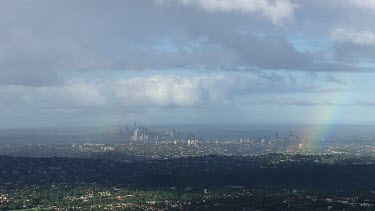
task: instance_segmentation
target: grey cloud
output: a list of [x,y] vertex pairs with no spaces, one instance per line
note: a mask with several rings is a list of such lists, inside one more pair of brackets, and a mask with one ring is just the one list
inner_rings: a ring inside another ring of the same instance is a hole
[[[282,24],[285,22],[291,22],[294,18],[294,14],[295,10],[298,6],[297,4],[289,0],[276,0],[272,1],[264,0],[234,0],[230,1],[210,0],[180,0],[179,2],[184,5],[193,5],[201,8],[209,12],[237,12],[247,14],[260,14],[261,16],[275,24]],[[171,3],[171,1],[165,0],[156,0],[159,4]]]
[[[364,46],[354,46],[349,43],[336,43],[334,48],[327,47],[319,51],[305,49],[292,41],[297,36],[303,36],[309,45],[310,40],[324,40],[329,38],[329,34],[337,24],[350,23],[345,14],[349,13],[353,20],[359,20],[364,15],[355,13],[359,10],[351,8],[348,3],[337,6],[340,1],[311,1],[297,2],[300,6],[294,9],[295,22],[284,27],[277,26],[263,19],[237,11],[238,7],[230,12],[207,11],[194,7],[186,7],[177,2],[159,5],[152,0],[124,1],[111,0],[106,2],[94,0],[59,1],[32,0],[20,3],[14,1],[6,0],[1,2],[0,13],[0,84],[10,84],[34,86],[57,85],[63,83],[63,80],[81,72],[103,72],[113,70],[159,70],[172,69],[242,71],[257,71],[266,69],[281,70],[295,70],[309,72],[361,72],[368,69],[361,66],[364,62],[372,61],[373,48]],[[370,18],[366,12],[366,21],[357,25],[367,24]]]
[[372,56],[375,52],[374,48],[375,42],[375,34],[373,31],[366,29],[363,30],[359,29],[355,29],[351,27],[336,27],[331,31],[330,35],[334,42],[334,55],[338,61],[343,61],[348,62],[352,64],[359,64],[370,63],[374,61],[373,56]]
[[254,66],[263,69],[294,69],[303,68],[304,65],[312,63],[312,56],[306,53],[297,51],[287,40],[280,38],[275,38],[269,37],[261,38],[251,34],[242,34],[224,32],[211,38],[219,44],[217,45],[223,46],[225,50],[233,53],[236,64],[247,66]]
[[287,95],[297,93],[327,93],[340,91],[340,87],[329,85],[330,86],[319,85],[314,82],[307,84],[302,80],[291,81],[288,79],[275,79],[276,75],[271,73],[269,77],[262,75],[241,73],[228,75],[224,74],[214,74],[194,76],[176,76],[172,75],[164,76],[158,75],[146,77],[135,77],[124,79],[102,80],[104,79],[84,80],[71,80],[61,85],[50,87],[46,87],[4,86],[0,91],[0,107],[11,107],[15,109],[58,110],[105,108],[164,108],[173,107],[177,108],[190,107],[210,107],[219,104],[231,104],[239,98],[252,98],[259,95],[270,94]]
[[63,80],[61,76],[55,71],[49,70],[51,69],[46,69],[46,67],[40,67],[43,69],[30,69],[26,68],[20,69],[17,68],[13,69],[4,69],[0,71],[0,84],[5,85],[15,85],[36,86],[45,86],[58,85],[63,83]]
[[346,81],[334,76],[330,75],[329,77],[328,75],[326,80],[329,82],[333,82],[341,85],[347,85],[348,83]]
[[278,98],[267,99],[263,99],[261,102],[265,104],[268,104],[282,106],[303,106],[301,107],[309,106],[307,107],[314,106],[324,106],[331,105],[333,104],[322,102],[316,102],[308,100],[299,99],[291,98],[278,97]]
[[[185,40],[183,44],[179,43],[174,43],[176,48],[174,52],[150,49],[145,48],[126,55],[128,57],[123,61],[124,65],[135,68],[145,69],[160,68],[158,69],[169,68],[187,68],[194,69],[205,68],[209,70],[218,70],[259,69],[297,69],[312,64],[312,56],[306,53],[300,52],[293,47],[289,42],[284,39],[278,38],[263,38],[250,34],[243,35],[235,32],[230,33],[226,32],[218,34],[208,34],[202,37],[204,41],[200,42],[192,40]],[[190,45],[195,47],[191,48],[185,48]],[[199,37],[194,40],[199,40]]]
[[[161,6],[152,1],[145,0],[131,1],[56,1],[30,0],[21,4],[14,1],[2,1],[0,11],[0,26],[2,30],[0,37],[0,76],[4,76],[0,83],[4,84],[45,85],[56,84],[70,72],[81,71],[95,71],[141,69],[179,69],[230,70],[279,69],[310,71],[340,71],[343,69],[335,63],[321,67],[322,61],[317,62],[313,52],[298,50],[287,38],[288,32],[283,28],[245,14],[233,12],[228,13],[212,12],[206,12],[196,8],[182,6],[176,3]],[[17,71],[27,71],[32,75],[39,76],[34,78],[26,76],[20,79]],[[293,25],[290,25],[291,31],[295,30]]]
[[[373,56],[375,53],[375,48],[372,46],[366,46],[358,45],[351,43],[337,43],[334,48],[335,52],[335,56],[336,56],[338,60],[352,63],[353,64],[364,64],[371,63],[375,61]],[[357,66],[356,70],[367,70],[364,68],[358,68],[358,66]]]

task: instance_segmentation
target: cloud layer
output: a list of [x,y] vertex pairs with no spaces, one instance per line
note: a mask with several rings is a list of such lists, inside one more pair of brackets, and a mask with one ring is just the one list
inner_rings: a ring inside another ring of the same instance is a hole
[[[349,109],[355,107],[356,112],[371,113],[370,99],[375,86],[372,81],[375,58],[375,1],[348,0],[342,1],[308,0],[304,1],[284,0],[145,0],[130,1],[70,0],[61,1],[33,0],[22,2],[5,0],[0,2],[0,117],[6,122],[31,124],[36,120],[47,125],[59,120],[72,122],[78,121],[84,124],[107,116],[119,118],[123,115],[135,115],[134,119],[165,119],[170,122],[175,118],[184,121],[198,122],[213,119],[219,113],[232,122],[239,119],[245,122],[251,119],[274,121],[310,121],[306,116],[316,109],[339,106]],[[354,111],[346,120],[361,121]],[[338,96],[352,96],[343,103]]]
[[[31,88],[23,86],[11,86],[3,87],[0,93],[4,100],[0,103],[3,107],[14,105],[14,109],[18,105],[19,109],[27,109],[31,108],[40,109],[62,109],[66,108],[75,109],[98,108],[112,107],[119,108],[148,108],[169,107],[173,108],[182,107],[201,107],[212,106],[215,104],[230,104],[239,99],[245,96],[253,100],[261,96],[263,100],[266,95],[292,95],[298,93],[321,93],[338,92],[343,85],[339,83],[327,88],[316,83],[305,84],[305,79],[285,77],[276,73],[248,74],[236,73],[238,74],[212,74],[192,76],[159,75],[144,77],[133,77],[125,79],[117,79],[109,80],[97,79],[93,80],[81,79],[68,81],[61,85],[50,87],[35,87]],[[330,84],[330,78],[327,78],[326,83]],[[256,104],[261,102],[252,101],[251,104]],[[11,97],[17,95],[17,99]]]
[[[36,85],[34,86],[57,84],[72,72],[80,71],[131,70],[162,70],[166,69],[215,70],[251,70],[258,69],[313,71],[348,71],[354,68],[361,69],[361,64],[353,63],[342,65],[342,59],[353,55],[344,51],[336,52],[344,42],[371,46],[374,42],[373,29],[360,24],[354,29],[344,17],[332,18],[322,24],[316,14],[329,17],[335,11],[328,8],[331,3],[311,2],[302,3],[289,0],[237,0],[233,1],[209,0],[151,1],[147,0],[133,1],[110,1],[104,4],[100,1],[70,1],[66,4],[60,1],[51,2],[42,0],[32,0],[20,5],[12,1],[3,1],[0,10],[0,26],[3,30],[0,36],[0,84]],[[355,9],[349,10],[353,3],[357,5],[368,4],[361,1],[351,1],[339,7],[351,17],[353,22],[364,19]],[[337,46],[315,49],[317,39],[322,41],[328,39]],[[295,35],[303,35],[303,43]],[[340,22],[346,23],[338,26]]]
[[[185,5],[193,5],[201,8],[209,12],[238,12],[247,14],[256,15],[260,16],[270,21],[274,24],[279,25],[292,22],[294,18],[295,9],[297,6],[297,4],[292,2],[289,0],[277,0],[273,1],[265,0],[234,0],[230,1],[220,0],[179,0],[179,2]],[[164,3],[169,1],[163,0],[159,0],[156,2]]]
[[332,39],[338,42],[347,42],[352,43],[358,45],[370,46],[374,46],[375,44],[375,33],[367,30],[365,31],[360,31],[351,29],[343,28],[335,28],[331,33],[331,35]]

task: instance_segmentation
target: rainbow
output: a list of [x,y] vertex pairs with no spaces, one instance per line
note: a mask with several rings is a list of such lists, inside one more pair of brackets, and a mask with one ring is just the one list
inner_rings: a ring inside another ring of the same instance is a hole
[[305,139],[306,139],[303,146],[303,149],[312,152],[316,152],[324,148],[326,142],[329,141],[325,137],[333,128],[335,122],[336,124],[339,117],[342,112],[342,107],[345,103],[347,92],[345,91],[341,91],[339,92],[333,92],[330,96],[330,102],[325,105],[319,106],[313,111],[310,122],[318,122],[320,125],[315,125],[310,128]]

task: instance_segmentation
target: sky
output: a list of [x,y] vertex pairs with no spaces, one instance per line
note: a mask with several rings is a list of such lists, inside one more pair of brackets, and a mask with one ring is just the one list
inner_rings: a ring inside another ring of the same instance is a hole
[[144,124],[273,124],[293,123],[314,124],[375,124],[374,72],[375,62],[375,0],[146,0],[1,0],[0,8],[0,128],[92,126],[138,122]]

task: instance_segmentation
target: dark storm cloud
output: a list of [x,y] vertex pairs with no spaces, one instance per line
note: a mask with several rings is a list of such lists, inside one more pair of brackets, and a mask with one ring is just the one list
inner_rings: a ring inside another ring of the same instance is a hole
[[375,45],[358,45],[351,43],[337,43],[335,46],[335,55],[337,56],[338,60],[343,61],[354,63],[371,63],[375,62],[375,57],[374,59],[375,51]]
[[57,72],[45,69],[35,69],[37,68],[31,69],[28,68],[24,69],[20,69],[16,68],[18,69],[2,69],[0,72],[0,84],[5,85],[14,85],[37,86],[44,86],[61,84],[62,83],[62,79]]
[[[286,38],[288,34],[286,28],[293,30],[294,24],[298,24],[298,17],[292,17],[296,23],[289,22],[282,26],[274,24],[273,18],[256,17],[257,12],[265,13],[267,17],[272,17],[267,8],[257,8],[255,13],[235,12],[238,7],[230,8],[230,12],[221,12],[227,9],[220,7],[218,11],[212,12],[174,2],[159,4],[152,0],[124,1],[113,0],[109,1],[53,1],[32,0],[23,2],[9,1],[2,1],[0,9],[0,68],[1,84],[48,85],[61,82],[58,76],[74,71],[93,71],[139,69],[169,69],[173,68],[219,70],[283,69],[309,71],[340,71],[350,69],[336,64],[316,60],[315,52],[301,51]],[[22,77],[20,72],[26,72]],[[290,17],[293,13],[286,13]]]
[[233,52],[236,64],[247,66],[254,66],[263,69],[298,69],[312,62],[312,56],[306,53],[297,50],[285,39],[276,37],[275,39],[271,37],[261,38],[251,34],[242,35],[237,33],[227,33],[223,32],[217,36],[213,36],[212,39],[219,45],[224,47],[225,51]]
[[262,103],[267,104],[275,105],[280,106],[300,106],[304,107],[319,106],[330,106],[334,105],[333,103],[325,102],[316,102],[309,100],[298,99],[281,97],[282,98],[278,97],[280,98],[265,99],[261,101]]

